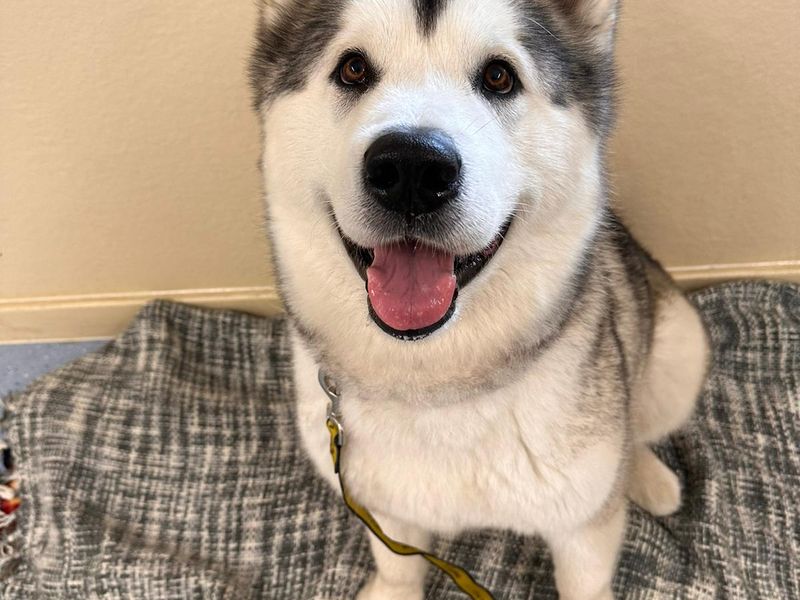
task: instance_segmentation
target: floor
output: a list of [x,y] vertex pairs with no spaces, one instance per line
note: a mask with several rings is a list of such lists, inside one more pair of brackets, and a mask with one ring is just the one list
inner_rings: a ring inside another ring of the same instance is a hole
[[47,344],[0,346],[0,398],[13,391],[21,391],[37,378],[103,346],[105,342],[88,342],[86,343]]

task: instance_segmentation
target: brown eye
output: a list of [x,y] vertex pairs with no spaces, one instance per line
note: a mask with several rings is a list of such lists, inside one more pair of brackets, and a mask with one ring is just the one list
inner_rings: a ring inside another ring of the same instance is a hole
[[363,85],[367,80],[369,68],[366,60],[362,55],[356,54],[348,57],[342,62],[339,71],[340,78],[343,84],[350,86]]
[[504,95],[508,94],[514,90],[516,81],[513,73],[510,67],[505,63],[498,61],[493,61],[485,69],[483,75],[483,84],[485,89],[493,94]]

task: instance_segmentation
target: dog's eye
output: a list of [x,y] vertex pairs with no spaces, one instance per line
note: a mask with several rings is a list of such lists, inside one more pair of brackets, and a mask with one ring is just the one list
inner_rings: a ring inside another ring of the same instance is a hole
[[339,78],[344,85],[351,86],[358,86],[366,84],[369,73],[369,66],[365,57],[360,54],[351,54],[344,58],[339,67]]
[[483,74],[483,85],[485,89],[493,94],[502,95],[506,95],[510,93],[515,89],[516,79],[512,69],[508,64],[502,61],[493,61],[485,67]]

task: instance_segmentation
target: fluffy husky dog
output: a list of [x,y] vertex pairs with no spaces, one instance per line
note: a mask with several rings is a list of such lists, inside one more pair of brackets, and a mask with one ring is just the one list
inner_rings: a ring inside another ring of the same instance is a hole
[[[317,383],[318,369],[330,373],[341,389],[343,421],[347,436],[342,468],[350,493],[373,512],[391,536],[426,549],[433,535],[478,528],[503,528],[543,537],[551,548],[560,598],[582,600],[612,598],[611,584],[624,532],[628,498],[659,516],[679,508],[680,482],[647,447],[687,422],[705,377],[708,343],[699,316],[661,268],[633,240],[608,207],[604,152],[615,112],[613,47],[617,7],[613,0],[275,0],[263,6],[251,68],[264,134],[263,165],[270,233],[282,296],[292,318],[299,428],[308,453],[322,475],[338,488],[330,462],[325,395]],[[377,571],[360,591],[360,600],[422,599],[425,562],[396,556],[372,540]]]

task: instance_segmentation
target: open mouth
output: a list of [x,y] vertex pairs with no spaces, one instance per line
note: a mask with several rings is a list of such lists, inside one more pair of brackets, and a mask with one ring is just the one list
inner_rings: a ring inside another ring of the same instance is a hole
[[360,247],[339,232],[348,253],[357,270],[366,283],[370,316],[383,331],[399,339],[413,341],[429,336],[448,322],[455,312],[458,293],[478,275],[498,252],[510,227],[510,220],[489,246],[476,253],[465,256],[457,256],[414,239],[410,239],[371,249]]

